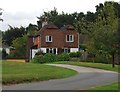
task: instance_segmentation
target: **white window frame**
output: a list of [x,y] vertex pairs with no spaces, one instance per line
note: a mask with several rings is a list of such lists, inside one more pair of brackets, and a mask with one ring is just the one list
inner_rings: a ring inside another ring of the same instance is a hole
[[54,54],[57,54],[57,48],[51,48],[46,48],[46,52],[47,54],[47,49],[50,50],[48,52],[49,54],[51,49],[52,53],[54,53],[54,49],[56,50],[56,53]]
[[[50,42],[52,42],[52,36],[49,36],[47,34],[46,38],[46,42]],[[51,41],[50,40],[50,38],[48,37],[51,37]]]
[[[67,35],[66,36],[66,42],[74,42],[74,35]],[[69,36],[69,41],[67,38]],[[71,38],[72,36],[72,40]]]

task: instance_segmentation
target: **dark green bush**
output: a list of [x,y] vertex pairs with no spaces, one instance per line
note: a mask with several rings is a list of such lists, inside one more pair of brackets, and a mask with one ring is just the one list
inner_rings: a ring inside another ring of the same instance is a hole
[[70,57],[68,53],[63,53],[58,55],[57,56],[57,61],[69,61],[70,59]]
[[81,56],[81,52],[73,52],[69,53],[70,57],[80,57]]
[[34,63],[46,63],[60,61],[69,61],[70,59],[70,58],[69,54],[65,53],[64,53],[57,55],[49,53],[48,53],[44,55],[35,55],[35,56],[32,61]]
[[45,63],[52,62],[58,61],[57,60],[57,58],[55,54],[48,53],[44,55],[44,59]]
[[44,56],[42,55],[37,55],[33,58],[32,62],[35,63],[44,63],[45,61],[44,60]]

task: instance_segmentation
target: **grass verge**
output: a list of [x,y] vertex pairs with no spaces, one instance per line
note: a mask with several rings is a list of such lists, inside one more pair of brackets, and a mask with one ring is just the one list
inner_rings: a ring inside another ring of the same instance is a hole
[[108,84],[109,85],[105,85],[98,87],[92,88],[89,90],[119,90],[120,81],[119,84],[117,81],[116,83]]
[[65,68],[52,66],[40,64],[27,63],[13,62],[6,61],[2,61],[2,83],[3,85],[12,84],[27,82],[35,81],[39,81],[53,79],[63,78],[75,75],[76,73],[77,75],[77,72],[73,70],[67,69]]
[[111,64],[95,63],[81,62],[67,61],[61,61],[59,62],[55,62],[53,63],[60,64],[67,64],[79,66],[89,67],[101,69],[113,71],[118,72],[120,72],[119,68],[118,70],[119,66],[117,64],[114,69]]

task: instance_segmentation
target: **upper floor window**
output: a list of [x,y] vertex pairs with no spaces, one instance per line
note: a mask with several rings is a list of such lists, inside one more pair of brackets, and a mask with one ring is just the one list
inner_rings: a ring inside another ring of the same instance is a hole
[[46,36],[46,42],[52,42],[52,36]]
[[74,42],[74,35],[66,35],[66,42]]

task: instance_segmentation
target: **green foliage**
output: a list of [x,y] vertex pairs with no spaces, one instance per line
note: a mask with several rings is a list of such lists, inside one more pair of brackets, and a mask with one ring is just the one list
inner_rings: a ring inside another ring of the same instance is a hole
[[9,55],[7,54],[5,49],[2,49],[2,58],[5,58]]
[[44,56],[42,55],[35,55],[35,56],[32,61],[34,63],[47,63],[59,61],[69,61],[70,59],[70,58],[69,54],[65,53],[64,53],[57,55],[49,53],[45,54]]
[[24,27],[19,27],[21,28],[8,26],[10,27],[8,30],[4,32],[2,40],[3,40],[5,44],[10,45],[8,46],[12,45],[12,41],[19,37],[22,37],[26,32]]
[[73,52],[69,53],[70,57],[80,57],[81,56],[81,52]]
[[54,54],[48,53],[44,55],[44,62],[46,63],[50,62],[54,62],[57,61],[56,55]]
[[42,63],[40,64],[45,63],[44,56],[42,55],[37,55],[33,58],[32,62],[35,63]]
[[[12,45],[15,49],[12,54],[14,55],[11,55],[17,57],[21,58],[19,57],[24,58],[25,58],[26,54],[26,49],[27,39],[27,35],[23,35],[25,36],[18,38],[14,40],[13,40],[12,44],[13,43]],[[14,58],[14,57],[13,56],[13,58]]]
[[114,1],[113,3],[105,2],[104,5],[100,4],[102,5],[98,8],[97,6],[97,13],[99,13],[98,19],[97,17],[95,24],[94,22],[90,36],[91,38],[87,44],[87,51],[91,53],[92,54],[94,54],[97,62],[106,62],[104,63],[108,62],[109,63],[111,59],[111,57],[113,57],[118,51],[118,37],[117,39],[118,35],[118,19],[115,14],[115,10],[113,5]]
[[26,26],[26,31],[28,35],[35,35],[35,31],[36,32],[38,28],[37,25],[34,25],[30,23],[28,26],[27,28]]
[[63,53],[58,55],[57,56],[57,61],[69,61],[70,59],[70,57],[68,53]]

